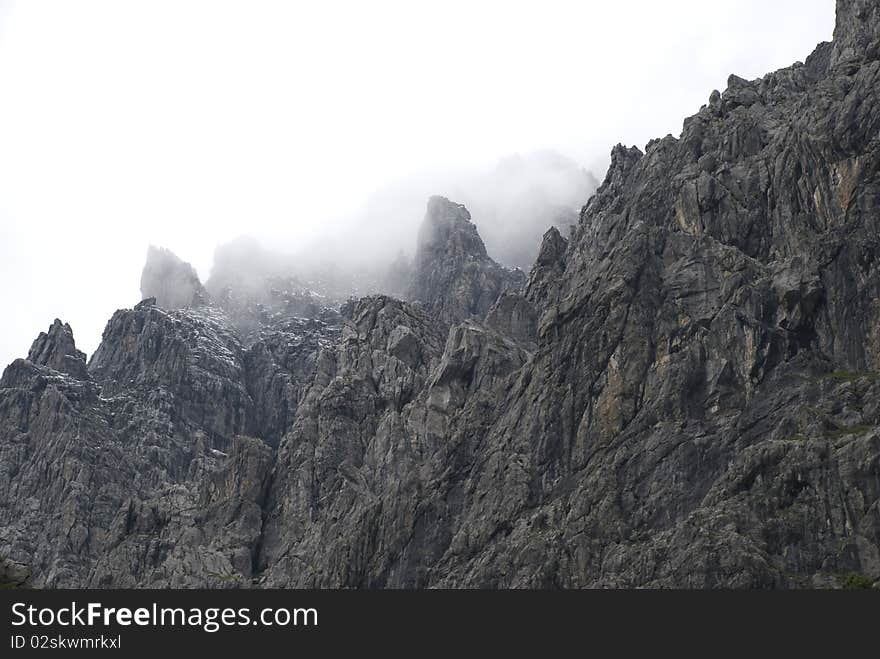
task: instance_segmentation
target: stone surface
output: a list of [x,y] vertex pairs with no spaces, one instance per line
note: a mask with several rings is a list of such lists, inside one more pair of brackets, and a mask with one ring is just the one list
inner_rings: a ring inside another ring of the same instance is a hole
[[201,306],[209,300],[193,266],[183,261],[169,250],[150,245],[147,255],[147,261],[142,273],[140,288],[143,298],[155,298],[161,307],[172,309]]
[[0,378],[0,579],[42,587],[599,587],[792,588],[878,584],[880,569],[880,60],[871,46],[879,28],[875,2],[840,0],[835,44],[822,44],[805,62],[749,82],[736,76],[684,125],[681,136],[653,140],[644,150],[615,146],[605,181],[584,208],[569,238],[548,230],[528,279],[491,261],[466,209],[441,197],[430,200],[407,302],[379,295],[349,300],[335,311],[260,294],[217,295],[198,304],[164,305],[162,295],[114,315],[84,375],[69,329],[58,323]]
[[833,58],[836,63],[851,61],[857,62],[865,58],[876,58],[880,52],[880,7],[875,0],[837,0],[837,21],[834,36],[834,51]]
[[519,271],[506,269],[490,258],[467,209],[442,197],[432,197],[428,202],[427,212],[419,232],[414,268],[414,278],[408,297],[424,304],[428,310],[446,322],[454,322],[485,314],[505,290],[519,288],[526,277]]
[[41,333],[33,343],[28,354],[27,360],[35,364],[49,367],[78,379],[87,379],[86,357],[84,353],[76,349],[73,333],[69,325],[56,318],[47,333]]

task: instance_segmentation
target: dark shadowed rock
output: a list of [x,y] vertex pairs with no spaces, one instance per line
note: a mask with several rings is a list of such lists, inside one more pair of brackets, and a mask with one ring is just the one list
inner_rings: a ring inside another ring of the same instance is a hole
[[4,557],[0,557],[0,589],[19,588],[26,586],[31,571],[27,565],[13,561]]
[[115,312],[105,329],[101,343],[90,360],[89,370],[95,380],[100,382],[105,395],[135,394],[149,396],[160,393],[176,421],[204,431],[217,448],[223,448],[235,435],[248,429],[248,418],[251,401],[245,383],[243,347],[219,312],[209,309],[194,310],[190,309],[168,310],[142,303],[134,309]]

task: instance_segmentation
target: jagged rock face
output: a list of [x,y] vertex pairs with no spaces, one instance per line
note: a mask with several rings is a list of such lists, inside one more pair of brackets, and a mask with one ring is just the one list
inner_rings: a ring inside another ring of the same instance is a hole
[[[441,373],[396,429],[399,447],[414,447],[427,456],[404,473],[427,469],[432,476],[414,477],[420,514],[408,516],[398,497],[392,504],[379,473],[406,460],[357,466],[346,482],[368,483],[371,496],[329,495],[318,505],[301,490],[287,496],[315,504],[296,532],[306,538],[317,525],[339,530],[334,552],[315,563],[273,569],[274,556],[265,556],[272,585],[378,585],[787,587],[838,584],[847,572],[878,578],[880,462],[875,351],[877,283],[877,61],[863,60],[856,71],[830,68],[829,46],[822,46],[806,64],[751,83],[736,79],[687,125],[681,138],[653,142],[646,153],[617,147],[605,184],[589,204],[568,246],[555,231],[548,234],[526,294],[541,314],[536,355],[499,382],[472,393],[466,386],[482,351],[453,327]],[[385,427],[372,441],[395,436]],[[462,377],[456,387],[442,388],[453,376]],[[310,557],[315,550],[290,552]],[[471,356],[455,355],[459,345]]]
[[[392,568],[408,573],[399,577],[402,584],[412,580],[408,566],[392,567],[422,505],[416,493],[421,486],[418,465],[428,450],[416,437],[408,438],[404,423],[440,358],[444,338],[434,319],[417,309],[388,297],[365,298],[351,310],[337,349],[322,353],[314,382],[302,403],[294,427],[281,444],[269,502],[260,561],[266,585],[381,585],[380,572]],[[301,556],[311,556],[321,552],[323,569],[315,570],[310,560],[302,562]],[[370,544],[371,550],[356,558],[357,546]],[[390,551],[376,550],[387,543],[393,547]],[[361,522],[351,526],[352,518]]]
[[0,557],[0,589],[17,588],[26,587],[30,575],[30,568],[26,565],[4,558]]
[[260,314],[246,341],[223,303],[182,310],[159,309],[152,300],[114,315],[83,379],[61,369],[72,350],[60,328],[38,341],[30,359],[13,362],[0,380],[0,567],[37,586],[514,587],[837,587],[853,574],[880,580],[880,104],[880,60],[872,50],[850,47],[879,28],[871,3],[840,2],[836,44],[822,44],[806,62],[750,82],[735,77],[684,125],[682,136],[653,141],[645,151],[616,146],[608,174],[568,240],[548,230],[525,288],[511,289],[508,272],[491,262],[464,208],[438,197],[431,201],[414,277],[417,304],[377,296],[351,301],[327,318]]
[[498,331],[503,335],[528,346],[536,341],[538,320],[536,308],[527,296],[511,292],[503,292],[486,316],[486,325]]
[[510,271],[496,263],[490,258],[466,208],[440,196],[429,199],[426,216],[420,229],[414,267],[414,278],[409,297],[424,303],[429,310],[443,320],[450,323],[485,314],[504,290],[518,288],[525,281],[521,271]]
[[210,586],[220,588],[249,586],[261,534],[263,507],[270,478],[273,453],[262,440],[241,436],[235,438],[227,454],[215,451],[193,455],[186,479],[141,498],[125,498],[112,519],[105,540],[105,549],[99,556],[88,578],[90,584],[102,587],[129,587],[151,585],[182,587]]
[[835,63],[850,60],[860,60],[866,58],[876,58],[880,52],[880,7],[875,0],[837,0],[837,21],[834,36],[834,52],[833,56]]
[[261,585],[276,587],[424,587],[436,581],[431,571],[448,549],[461,508],[469,503],[462,499],[461,479],[471,470],[482,435],[490,425],[514,375],[531,355],[512,339],[470,321],[453,327],[445,339],[434,318],[417,308],[385,297],[363,299],[352,311],[336,353],[325,355],[314,383],[302,404],[293,429],[282,442],[270,495],[259,564],[263,571]]
[[143,302],[134,309],[117,312],[107,325],[100,345],[92,357],[89,366],[94,378],[101,382],[104,394],[112,396],[130,391],[161,394],[172,410],[175,421],[188,423],[205,431],[218,448],[224,448],[233,437],[247,428],[249,396],[244,383],[243,348],[236,338],[224,325],[221,318],[211,316],[208,311],[178,310],[169,311]]
[[56,318],[47,333],[41,333],[31,346],[27,360],[35,364],[48,367],[66,374],[78,379],[87,379],[87,374],[85,354],[76,349],[72,331],[69,325]]
[[[522,472],[494,483],[499,495],[464,516],[459,533],[471,543],[496,525],[506,529],[502,540],[478,541],[470,555],[452,560],[441,583],[588,586],[817,586],[849,571],[878,576],[878,434],[875,415],[878,276],[878,62],[863,59],[856,69],[829,68],[828,47],[823,45],[806,65],[771,74],[755,84],[732,78],[729,89],[687,122],[681,138],[655,141],[646,152],[616,147],[606,181],[588,205],[565,254],[561,275],[536,300],[545,299],[536,356],[485,443],[504,448],[508,460],[525,465]],[[493,471],[483,477],[488,494]]]
[[537,308],[551,307],[549,296],[556,294],[558,289],[557,280],[563,273],[565,269],[565,256],[568,246],[568,242],[556,228],[551,228],[544,234],[537,258],[530,273],[525,292],[525,297]]
[[263,511],[275,457],[273,448],[292,422],[302,391],[315,373],[317,352],[332,344],[339,330],[318,320],[296,319],[266,328],[259,341],[244,350],[223,310],[214,308],[166,310],[149,298],[133,309],[114,313],[84,377],[59,370],[70,362],[54,358],[74,349],[69,327],[57,322],[48,334],[38,338],[28,360],[18,360],[6,369],[0,382],[0,524],[0,556],[8,557],[10,579],[31,573],[30,585],[124,587],[140,586],[221,587],[249,585],[261,535]]
[[174,309],[200,306],[208,302],[208,297],[193,266],[183,261],[172,252],[166,249],[150,246],[148,250],[147,261],[142,273],[140,286],[142,298],[155,298],[160,307]]
[[274,323],[271,327],[263,329],[258,340],[244,354],[245,383],[253,403],[253,422],[250,432],[273,446],[277,446],[282,436],[292,426],[299,403],[315,376],[321,351],[333,347],[339,338],[341,320],[337,315],[330,319],[312,318],[294,318],[285,322]]

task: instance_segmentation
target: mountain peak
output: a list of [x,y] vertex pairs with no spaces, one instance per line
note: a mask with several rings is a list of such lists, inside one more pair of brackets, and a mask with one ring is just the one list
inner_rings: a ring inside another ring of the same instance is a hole
[[159,306],[170,309],[202,306],[208,302],[208,296],[193,266],[182,260],[170,250],[150,245],[148,249],[146,262],[142,272],[140,287],[142,298],[154,298]]
[[420,229],[414,266],[415,276],[410,291],[410,298],[422,301],[445,321],[454,322],[468,317],[484,315],[505,289],[521,285],[525,277],[521,272],[508,270],[491,259],[466,207],[441,196],[433,196],[428,201],[426,214]]
[[433,196],[428,201],[426,215],[419,231],[417,261],[434,258],[439,252],[458,258],[469,258],[484,259],[488,258],[487,251],[468,210],[464,205],[453,202],[443,196]]
[[41,332],[31,346],[27,359],[33,363],[42,366],[46,366],[58,371],[68,374],[78,379],[88,379],[86,367],[85,354],[76,348],[71,327],[56,318],[47,332]]

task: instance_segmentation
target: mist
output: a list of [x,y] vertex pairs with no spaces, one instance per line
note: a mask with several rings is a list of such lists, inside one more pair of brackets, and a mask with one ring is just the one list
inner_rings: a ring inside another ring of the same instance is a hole
[[[305,240],[261,237],[250,233],[217,247],[206,288],[215,300],[238,297],[237,307],[256,301],[270,304],[271,290],[293,290],[332,306],[353,297],[381,293],[406,299],[418,233],[428,198],[438,192],[467,206],[491,257],[508,268],[528,271],[537,254],[543,234],[553,225],[565,234],[577,220],[580,207],[599,186],[593,174],[557,152],[544,151],[505,157],[489,169],[425,172],[391,183],[369,197],[361,209],[347,217],[341,217],[319,229],[316,236]],[[141,290],[162,290],[153,285]]]
[[596,176],[573,160],[553,151],[547,150],[523,154],[510,154],[485,167],[423,171],[387,184],[368,197],[363,206],[349,216],[340,217],[318,229],[313,238],[283,237],[251,233],[261,244],[293,253],[298,261],[318,265],[329,262],[356,267],[386,263],[400,256],[411,257],[416,245],[416,236],[429,197],[436,194],[446,196],[468,207],[491,256],[508,267],[529,268],[537,252],[543,233],[552,225],[566,232],[570,224],[576,221],[579,211],[599,185]]
[[202,282],[211,282],[216,249],[235,241],[246,249],[221,248],[212,286],[219,287],[224,269],[266,275],[331,267],[349,274],[411,256],[427,196],[438,193],[468,206],[491,256],[509,267],[526,267],[537,246],[533,239],[552,222],[564,230],[605,172],[611,147],[619,142],[643,147],[651,138],[680,133],[682,119],[698,110],[732,72],[749,79],[804,58],[833,31],[834,0],[716,3],[680,0],[663,3],[624,0],[618,3],[582,2],[503,3],[499,2],[328,2],[302,8],[291,3],[161,2],[0,2],[0,306],[4,311],[0,364],[25,355],[32,340],[57,317],[71,323],[79,348],[91,354],[112,311],[136,304],[148,244],[165,246],[194,266]]

